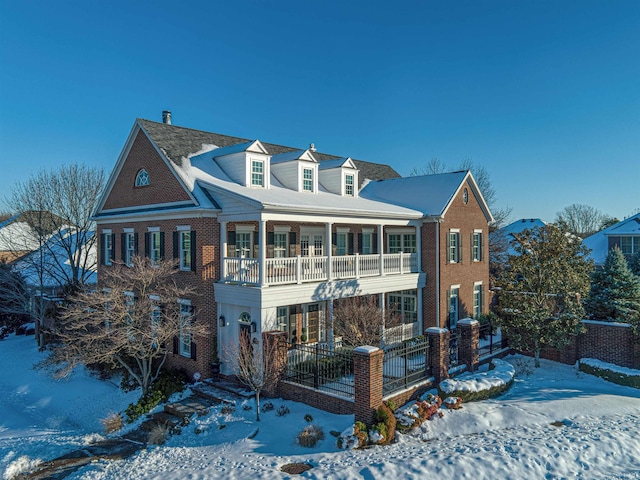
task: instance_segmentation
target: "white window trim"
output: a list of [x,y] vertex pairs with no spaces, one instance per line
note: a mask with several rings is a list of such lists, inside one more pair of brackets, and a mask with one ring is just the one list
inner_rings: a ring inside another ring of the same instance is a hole
[[158,232],[160,231],[160,227],[148,227],[147,230],[149,232]]
[[236,224],[236,232],[245,233],[252,233],[256,231],[256,227],[253,225],[240,224]]
[[135,233],[135,232],[134,228],[130,228],[126,227],[124,228],[123,229],[123,233]]
[[[178,227],[178,245],[179,263],[179,267],[181,271],[192,271],[192,265],[184,266],[184,255],[183,242],[182,233],[191,233],[191,229],[189,225],[185,228]],[[190,237],[190,242],[194,241]],[[193,262],[193,258],[191,258],[190,261]],[[191,250],[191,244],[190,247]]]
[[[191,358],[192,355],[192,351],[191,347],[193,338],[189,332],[189,351],[183,350],[183,332],[182,328],[183,324],[182,311],[180,311],[180,328],[178,346],[178,354],[183,357],[187,358]],[[192,304],[190,299],[178,299],[177,302],[180,306],[187,306],[191,307]],[[191,310],[189,310],[189,318],[191,322],[192,317]]]
[[190,231],[191,229],[191,225],[178,225],[176,228],[177,231]]

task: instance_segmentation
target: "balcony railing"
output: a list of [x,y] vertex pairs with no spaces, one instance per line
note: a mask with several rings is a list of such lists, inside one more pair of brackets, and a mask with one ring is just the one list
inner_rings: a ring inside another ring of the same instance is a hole
[[[331,257],[331,268],[329,269],[329,258],[325,256],[304,257],[266,258],[265,263],[265,285],[299,284],[332,280],[355,279],[363,277],[390,275],[399,275],[419,272],[417,253],[396,253],[392,254],[351,255]],[[223,279],[224,283],[235,283],[255,286],[260,284],[260,260],[256,258],[226,257],[224,261]]]

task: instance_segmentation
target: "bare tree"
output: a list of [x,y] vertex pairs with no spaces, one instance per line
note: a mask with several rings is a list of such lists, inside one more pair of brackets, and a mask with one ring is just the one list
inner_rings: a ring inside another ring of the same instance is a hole
[[178,272],[174,262],[164,261],[151,265],[149,259],[134,256],[131,267],[119,265],[105,271],[99,290],[91,291],[86,288],[71,298],[71,302],[63,312],[55,330],[59,343],[54,346],[46,364],[54,365],[57,376],[64,376],[79,364],[107,364],[124,368],[141,387],[144,396],[161,371],[175,337],[179,337],[181,341],[192,343],[192,338],[208,333],[206,323],[197,320],[195,313],[189,308],[185,308],[186,300],[195,297],[192,287],[179,287],[174,278]]
[[4,239],[15,250],[39,250],[38,255],[31,255],[25,260],[41,278],[45,276],[56,279],[59,285],[72,284],[83,284],[92,274],[95,269],[96,257],[92,252],[97,240],[94,230],[94,224],[90,218],[96,207],[105,184],[105,175],[104,170],[77,164],[63,166],[56,170],[43,170],[29,177],[25,182],[16,184],[9,197],[5,201],[7,208],[14,212],[23,214],[23,219],[31,229],[25,229],[25,237]]
[[343,342],[352,346],[370,345],[375,346],[381,346],[384,331],[400,325],[401,321],[400,317],[393,313],[393,305],[385,310],[381,309],[373,296],[359,296],[336,300],[333,312],[333,327],[336,335],[342,336]]
[[283,352],[287,349],[284,337],[264,335],[261,343],[256,340],[254,345],[251,339],[251,335],[245,332],[241,336],[239,343],[225,346],[223,350],[225,360],[231,367],[239,381],[253,391],[255,395],[256,421],[260,421],[260,399],[262,391],[273,391],[284,369]]
[[556,214],[555,223],[565,223],[571,233],[580,237],[585,238],[601,230],[607,223],[609,217],[596,208],[582,204],[573,204],[566,207],[561,211]]
[[411,176],[428,175],[444,173],[448,170],[447,169],[446,164],[436,157],[432,157],[423,168],[418,168],[414,167],[409,174]]
[[12,330],[18,326],[23,320],[25,314],[29,309],[29,296],[27,291],[27,287],[21,275],[13,270],[12,267],[3,261],[0,261],[0,325],[4,325],[8,327]]

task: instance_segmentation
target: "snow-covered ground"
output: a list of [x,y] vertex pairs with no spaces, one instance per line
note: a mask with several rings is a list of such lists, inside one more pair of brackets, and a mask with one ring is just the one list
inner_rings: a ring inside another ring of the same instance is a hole
[[[262,413],[262,422],[255,422],[255,412],[238,405],[235,412],[223,414],[217,406],[210,416],[198,418],[163,446],[151,447],[124,461],[94,463],[68,477],[74,479],[253,479],[292,478],[279,470],[283,464],[305,461],[314,466],[301,478],[346,479],[411,478],[536,479],[545,478],[628,479],[640,477],[640,390],[612,384],[581,372],[577,368],[543,360],[541,369],[532,369],[528,358],[510,356],[509,360],[516,368],[516,380],[509,391],[496,399],[466,404],[459,411],[444,411],[444,416],[425,423],[419,431],[399,436],[398,442],[390,446],[348,451],[339,451],[331,431],[342,432],[353,422],[353,417],[332,415],[295,402],[272,400],[275,410]],[[116,387],[79,373],[67,382],[56,383],[30,367],[39,356],[32,338],[11,336],[0,343],[0,384],[0,465],[15,470],[20,456],[23,463],[36,459],[48,460],[83,443],[91,433],[101,433],[100,420],[110,411],[120,411],[137,395],[120,393]],[[305,448],[295,444],[295,436],[309,423],[304,418],[308,413],[324,431],[326,436],[315,448]],[[276,410],[283,404],[291,411],[286,416],[276,416]]]

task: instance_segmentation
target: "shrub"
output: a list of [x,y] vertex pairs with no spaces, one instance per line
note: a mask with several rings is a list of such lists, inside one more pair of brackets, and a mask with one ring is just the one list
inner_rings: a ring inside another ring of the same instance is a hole
[[283,403],[276,411],[276,415],[279,416],[284,416],[290,413],[290,412],[289,408],[285,405]]
[[444,402],[443,402],[446,408],[454,410],[461,409],[463,401],[461,397],[447,397]]
[[[248,411],[252,410],[253,407],[252,406],[248,404],[244,404],[242,407],[243,411]],[[264,408],[263,411],[265,411]]]
[[225,415],[233,413],[236,411],[236,408],[234,404],[224,403],[222,407],[220,412]]
[[272,402],[268,401],[262,405],[262,411],[265,412],[271,411],[275,408]]
[[309,414],[305,414],[304,418],[308,423],[309,421],[309,423],[313,421],[313,419],[312,415]]
[[420,425],[425,421],[430,419],[436,414],[437,414],[442,402],[441,398],[437,395],[429,394],[425,400],[420,400],[407,407],[400,409],[395,412],[394,417],[397,422],[396,428],[403,431],[410,430]]
[[100,420],[100,421],[104,428],[106,433],[109,433],[121,430],[124,425],[123,416],[119,413],[112,412],[105,418]]
[[131,423],[141,416],[149,412],[159,404],[168,400],[170,396],[177,392],[181,392],[184,390],[187,378],[183,371],[163,371],[152,385],[148,393],[140,398],[136,404],[129,404],[125,411],[127,417],[127,422]]
[[587,359],[581,359],[579,363],[579,370],[588,374],[594,375],[610,382],[635,388],[640,388],[640,374],[634,374],[634,370],[624,368],[612,365],[612,369],[603,368],[607,366],[607,365],[603,363],[602,367],[590,364]]
[[372,442],[372,441],[375,436],[370,434],[370,442],[381,445],[388,445],[394,440],[396,427],[397,422],[392,410],[388,405],[383,403],[377,410],[374,417],[376,423],[372,426],[371,430],[382,437]]
[[152,429],[149,434],[148,443],[155,445],[160,445],[164,444],[169,434],[170,428],[167,424],[163,424],[157,423]]
[[324,439],[324,433],[321,427],[317,425],[313,424],[307,426],[299,433],[297,437],[297,441],[301,446],[310,448],[315,446],[317,442]]

